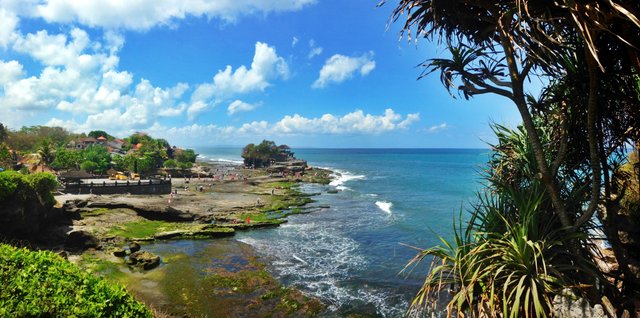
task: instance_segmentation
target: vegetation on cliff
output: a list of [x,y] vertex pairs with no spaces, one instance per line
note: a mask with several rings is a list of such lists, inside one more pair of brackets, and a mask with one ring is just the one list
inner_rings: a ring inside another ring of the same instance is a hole
[[244,147],[241,155],[244,160],[245,166],[256,167],[254,168],[267,167],[276,162],[282,162],[294,158],[294,154],[287,145],[282,145],[278,146],[274,141],[263,140],[260,144],[256,145],[252,143]]
[[0,316],[7,317],[152,317],[151,313],[140,303],[134,300],[121,286],[110,283],[103,279],[92,275],[84,271],[53,253],[46,251],[33,252],[26,249],[0,244],[0,304]]
[[40,227],[47,223],[51,215],[51,211],[55,201],[52,192],[57,187],[58,183],[54,175],[47,173],[38,173],[25,175],[15,171],[5,171],[0,173],[0,238],[24,238],[38,233]]
[[[637,223],[637,214],[625,212],[637,201],[628,187],[621,186],[639,178],[640,170],[619,169],[627,160],[626,152],[640,141],[640,22],[640,3],[631,1],[505,1],[468,1],[401,0],[393,13],[392,20],[404,19],[403,33],[441,40],[449,51],[446,57],[429,59],[423,63],[425,73],[438,72],[445,87],[467,99],[480,94],[497,94],[510,100],[521,114],[523,125],[514,130],[496,125],[497,142],[487,171],[487,191],[481,194],[468,222],[456,224],[457,235],[453,243],[420,252],[415,260],[434,259],[433,268],[411,308],[417,313],[437,305],[440,292],[451,288],[454,296],[446,306],[450,314],[478,315],[500,313],[505,316],[549,316],[552,312],[551,300],[562,288],[569,287],[592,303],[613,303],[621,316],[623,309],[632,310],[640,287],[640,263],[638,242],[628,238],[637,236],[637,231],[628,225]],[[614,255],[620,270],[613,271],[596,266],[603,258],[593,244],[601,239],[602,232]],[[538,76],[544,78],[541,96],[533,96],[527,92],[528,79]]]

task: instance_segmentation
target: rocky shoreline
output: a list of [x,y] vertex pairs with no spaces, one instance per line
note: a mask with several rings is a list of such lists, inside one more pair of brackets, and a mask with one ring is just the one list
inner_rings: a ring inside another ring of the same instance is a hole
[[[278,316],[308,316],[322,311],[324,306],[320,301],[306,296],[296,290],[283,287],[265,271],[265,260],[260,259],[251,247],[232,238],[236,231],[276,226],[285,223],[288,215],[321,211],[324,207],[311,205],[313,194],[305,194],[296,189],[300,183],[330,183],[332,171],[311,168],[302,175],[287,178],[262,169],[246,169],[236,166],[205,165],[201,163],[196,169],[221,171],[228,177],[224,180],[212,177],[190,178],[173,178],[172,183],[174,191],[168,195],[57,195],[58,208],[70,219],[52,228],[46,240],[48,249],[58,250],[71,261],[90,271],[122,284],[140,300],[154,310],[157,316],[167,317],[180,316],[200,316],[208,311],[223,315],[250,316],[255,312],[274,313]],[[226,263],[223,267],[203,265],[200,256],[184,256],[179,251],[154,253],[154,248],[182,242],[203,242],[225,251],[214,262]],[[180,293],[191,294],[190,299],[180,299],[168,281],[179,280],[185,284]],[[212,293],[197,293],[204,281],[209,282],[208,288]],[[188,268],[197,263],[207,268],[183,271],[178,268]],[[194,301],[199,302],[198,306],[184,305]],[[201,272],[194,277],[190,271]],[[229,271],[231,265],[240,267]]]

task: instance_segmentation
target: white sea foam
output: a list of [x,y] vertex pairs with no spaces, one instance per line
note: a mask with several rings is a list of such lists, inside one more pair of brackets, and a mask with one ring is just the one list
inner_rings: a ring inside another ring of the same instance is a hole
[[337,177],[332,181],[331,181],[329,185],[333,186],[340,190],[341,190],[349,189],[343,185],[346,183],[352,180],[361,180],[366,178],[366,176],[364,175],[355,175],[348,172],[335,169],[337,170],[333,170],[339,174],[335,176]]
[[378,197],[378,194],[377,194],[369,193],[371,194],[365,194],[369,197]]
[[383,201],[376,201],[376,206],[386,213],[390,214],[392,213],[391,209],[393,205],[391,202]]
[[235,160],[231,159],[219,158],[216,159],[212,158],[213,159],[209,159],[209,161],[214,162],[229,163],[227,164],[242,165],[244,162],[241,160]]

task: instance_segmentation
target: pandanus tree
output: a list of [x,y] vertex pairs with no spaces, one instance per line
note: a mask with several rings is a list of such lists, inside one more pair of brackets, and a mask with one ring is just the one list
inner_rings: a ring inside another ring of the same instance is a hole
[[[558,219],[558,227],[570,234],[586,233],[597,211],[608,239],[612,244],[621,268],[623,279],[632,292],[640,279],[636,260],[631,259],[618,242],[615,217],[616,203],[616,166],[629,143],[635,143],[640,137],[640,98],[638,94],[638,76],[640,69],[640,2],[633,0],[568,0],[546,1],[508,0],[400,0],[392,15],[392,21],[404,20],[401,33],[410,39],[423,37],[437,40],[449,49],[449,57],[430,59],[421,64],[425,69],[421,77],[439,71],[441,81],[450,92],[457,90],[460,95],[467,99],[479,94],[496,94],[511,100],[521,115],[525,134],[534,165],[534,174],[523,177],[541,181],[550,204],[550,213]],[[540,98],[534,98],[527,90],[528,81],[535,76],[540,76],[547,85]],[[573,241],[569,249],[578,254],[585,244]],[[541,125],[551,130],[548,139],[542,136]]]

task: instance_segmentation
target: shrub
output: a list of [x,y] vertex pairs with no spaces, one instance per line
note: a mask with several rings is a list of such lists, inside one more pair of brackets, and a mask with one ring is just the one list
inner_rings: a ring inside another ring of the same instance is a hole
[[92,172],[96,170],[98,167],[98,166],[95,162],[89,161],[84,161],[80,166],[81,169],[88,172]]
[[51,252],[45,251],[32,252],[26,249],[17,248],[0,243],[0,283],[2,287],[0,291],[0,317],[27,317],[44,316],[67,317],[151,317],[149,310],[130,296],[123,287],[108,282],[102,278],[93,276]]
[[164,167],[167,168],[173,168],[177,167],[177,163],[176,160],[172,159],[171,159],[164,161]]

